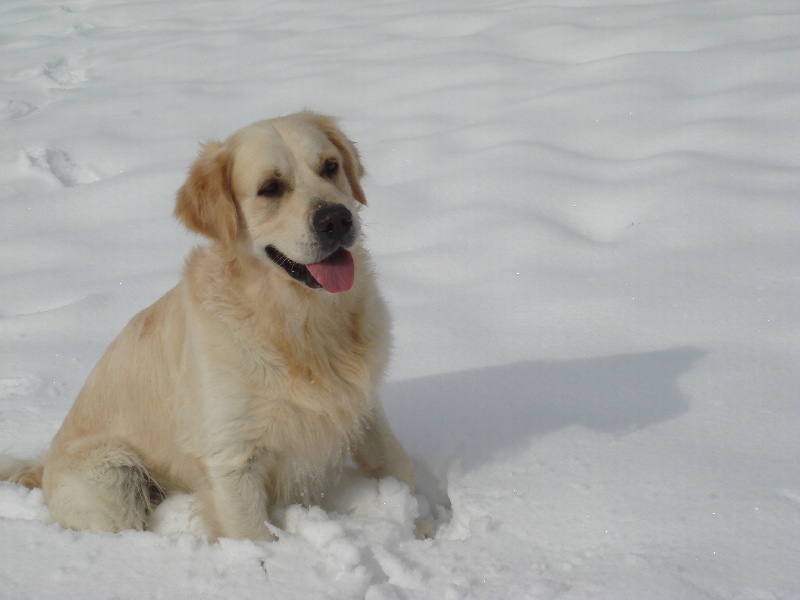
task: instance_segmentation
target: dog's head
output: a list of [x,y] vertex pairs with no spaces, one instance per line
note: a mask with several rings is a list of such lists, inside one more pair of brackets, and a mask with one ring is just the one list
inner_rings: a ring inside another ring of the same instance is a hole
[[189,229],[207,236],[227,249],[252,253],[269,268],[279,269],[295,280],[312,288],[322,288],[331,292],[347,291],[353,285],[354,267],[350,252],[360,241],[359,207],[367,203],[360,184],[363,168],[354,145],[341,131],[332,118],[309,112],[303,112],[276,119],[258,122],[236,132],[224,142],[211,142],[203,145],[185,183],[178,192],[175,214]]

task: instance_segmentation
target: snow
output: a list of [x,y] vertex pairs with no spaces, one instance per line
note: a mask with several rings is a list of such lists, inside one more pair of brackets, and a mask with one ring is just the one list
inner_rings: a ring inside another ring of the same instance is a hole
[[[367,165],[365,230],[394,320],[394,356],[383,398],[391,422],[415,461],[419,488],[413,498],[396,482],[346,477],[322,507],[290,507],[276,543],[226,540],[211,545],[193,536],[188,497],[172,496],[160,507],[153,531],[113,535],[64,530],[49,521],[41,493],[0,482],[0,598],[486,598],[576,599],[607,598],[766,600],[800,598],[800,412],[798,408],[800,210],[800,7],[794,0],[596,1],[307,1],[5,0],[0,7],[0,203],[0,451],[21,458],[43,452],[95,361],[128,319],[176,283],[186,252],[198,241],[171,218],[172,200],[202,140],[223,137],[249,122],[307,107],[340,116]],[[417,512],[440,523],[437,538],[418,542],[410,531]]]

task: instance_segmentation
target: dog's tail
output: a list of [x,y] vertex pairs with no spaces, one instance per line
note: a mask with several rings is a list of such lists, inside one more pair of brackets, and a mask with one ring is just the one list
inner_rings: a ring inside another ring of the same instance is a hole
[[42,487],[43,463],[36,461],[27,461],[0,457],[0,481],[9,481],[26,487],[30,489]]

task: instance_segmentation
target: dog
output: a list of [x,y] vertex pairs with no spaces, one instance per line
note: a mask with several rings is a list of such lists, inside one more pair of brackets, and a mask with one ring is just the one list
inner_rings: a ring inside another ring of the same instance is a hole
[[280,508],[296,503],[315,503],[336,478],[348,453],[359,471],[372,478],[394,477],[413,491],[413,464],[388,424],[377,394],[388,360],[389,318],[374,279],[369,255],[363,245],[360,211],[367,203],[360,181],[364,170],[355,146],[330,117],[307,111],[249,125],[224,140],[205,143],[177,195],[174,214],[189,230],[204,235],[210,242],[191,251],[177,286],[132,318],[95,366],[41,463],[18,463],[0,468],[0,478],[42,489],[51,517],[65,528],[111,532],[145,528],[156,505],[170,492],[195,493],[194,508],[211,541],[220,537],[274,540],[268,524]]

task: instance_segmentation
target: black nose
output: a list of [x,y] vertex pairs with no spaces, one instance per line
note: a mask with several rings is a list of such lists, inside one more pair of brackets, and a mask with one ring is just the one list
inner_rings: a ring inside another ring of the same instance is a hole
[[312,218],[312,224],[320,239],[327,242],[340,242],[351,232],[353,225],[353,220],[352,215],[346,207],[340,204],[324,206],[316,211]]

